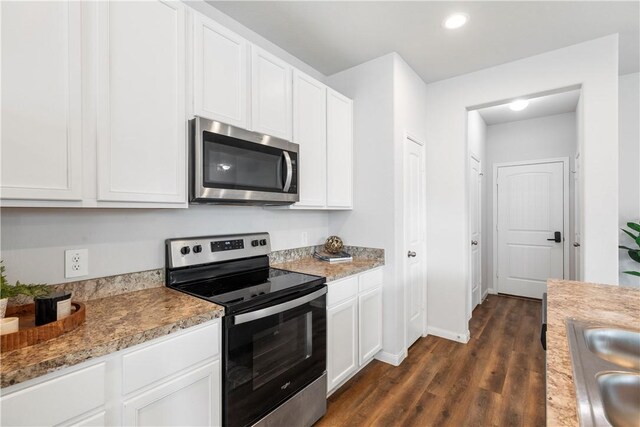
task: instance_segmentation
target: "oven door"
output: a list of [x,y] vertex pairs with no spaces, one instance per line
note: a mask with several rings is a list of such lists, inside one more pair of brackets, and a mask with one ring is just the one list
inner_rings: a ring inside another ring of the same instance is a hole
[[292,203],[298,200],[297,180],[298,146],[287,141],[251,132],[225,124],[201,118],[196,118],[193,169],[193,182],[192,201],[251,203]]
[[225,317],[223,403],[224,426],[248,426],[258,421],[290,397],[321,376],[326,370],[326,285],[294,299],[246,313]]

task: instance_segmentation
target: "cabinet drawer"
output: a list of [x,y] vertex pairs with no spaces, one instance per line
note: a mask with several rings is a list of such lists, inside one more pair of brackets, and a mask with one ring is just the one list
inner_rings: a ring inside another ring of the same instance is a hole
[[382,285],[383,281],[383,272],[382,268],[377,268],[377,269],[366,272],[359,275],[359,293]]
[[30,387],[2,397],[1,402],[1,424],[5,426],[38,425],[53,425],[61,423],[101,406],[105,404],[105,363],[100,363]]
[[355,296],[358,291],[358,276],[352,276],[347,278],[328,283],[327,306],[329,307]]
[[181,333],[127,354],[123,355],[123,394],[127,394],[192,366],[202,361],[215,356],[219,354],[220,328],[220,319],[214,323]]

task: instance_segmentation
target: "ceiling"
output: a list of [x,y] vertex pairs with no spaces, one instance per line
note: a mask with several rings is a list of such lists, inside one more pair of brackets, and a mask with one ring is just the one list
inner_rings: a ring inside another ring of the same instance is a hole
[[478,110],[484,121],[487,126],[504,123],[529,119],[545,116],[571,112],[575,112],[580,96],[580,89],[571,91],[538,97],[529,99],[529,104],[524,110],[518,111],[513,111],[509,108],[509,104],[503,104],[490,107],[484,108]]
[[[620,75],[640,70],[640,1],[511,1],[507,2],[387,1],[368,2],[352,1],[207,1],[212,5],[327,76],[394,51],[400,54],[427,83],[456,76],[615,33],[620,33]],[[445,30],[440,23],[450,12],[463,12],[471,16],[468,24],[457,30]]]

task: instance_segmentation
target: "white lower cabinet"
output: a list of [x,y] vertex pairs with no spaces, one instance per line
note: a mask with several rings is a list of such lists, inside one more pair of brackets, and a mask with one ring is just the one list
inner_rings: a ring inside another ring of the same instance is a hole
[[327,354],[328,390],[332,390],[334,388],[356,371],[358,367],[357,326],[357,311],[358,301],[356,297],[350,299],[327,309],[327,323],[328,335]]
[[177,426],[181,425],[196,426],[211,426],[220,424],[220,395],[219,391],[220,381],[220,362],[217,360],[200,368],[189,371],[175,379],[156,386],[124,402],[123,407],[123,415],[124,425],[133,426]]
[[328,283],[327,306],[327,357],[328,393],[332,392],[339,386],[343,384],[358,371],[372,360],[382,347],[382,267],[373,270]]
[[[37,425],[41,426],[60,425],[85,426],[120,425],[143,426],[176,426],[191,425],[216,426],[221,424],[221,405],[220,318],[207,323],[81,364],[3,389],[0,399],[0,425],[17,426]],[[134,366],[139,362],[145,363],[138,366],[138,374],[126,366]],[[135,377],[135,382],[128,381],[129,377]]]

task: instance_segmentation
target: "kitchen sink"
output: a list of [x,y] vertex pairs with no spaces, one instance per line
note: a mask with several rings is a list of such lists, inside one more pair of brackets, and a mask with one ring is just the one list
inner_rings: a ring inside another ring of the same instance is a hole
[[575,384],[578,410],[581,426],[590,427],[594,426],[640,427],[640,330],[593,322],[586,322],[574,319],[567,319],[567,330]]
[[640,424],[640,374],[636,374],[615,372],[608,372],[597,376],[597,380],[605,414],[614,426],[631,427],[638,427]]
[[640,370],[640,332],[632,330],[619,328],[602,328],[596,327],[584,329],[584,334],[589,349],[599,357],[622,367],[636,370]]

